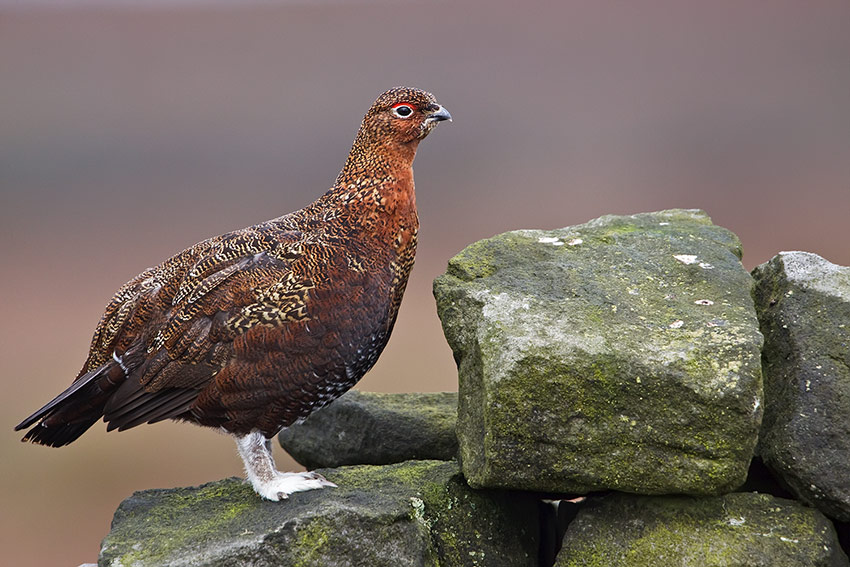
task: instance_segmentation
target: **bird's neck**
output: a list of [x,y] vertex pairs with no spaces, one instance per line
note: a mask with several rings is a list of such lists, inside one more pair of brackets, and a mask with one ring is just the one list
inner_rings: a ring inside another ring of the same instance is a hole
[[371,138],[367,130],[361,129],[357,136],[351,149],[345,164],[339,174],[335,186],[340,187],[352,184],[359,185],[383,183],[387,179],[403,176],[411,171],[419,140],[415,140],[405,143],[399,143],[391,139],[379,141]]
[[365,207],[392,216],[407,217],[416,215],[415,195],[412,165],[418,144],[418,140],[403,144],[388,143],[380,144],[373,144],[358,137],[329,195],[358,207]]

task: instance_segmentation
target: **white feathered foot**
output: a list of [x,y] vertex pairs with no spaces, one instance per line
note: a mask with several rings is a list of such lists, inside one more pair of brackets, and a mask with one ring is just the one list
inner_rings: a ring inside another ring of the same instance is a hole
[[326,480],[322,475],[310,471],[299,473],[283,473],[276,470],[271,450],[271,441],[258,431],[253,431],[246,436],[235,436],[239,453],[244,463],[247,477],[254,489],[262,498],[273,501],[277,501],[288,498],[292,493],[328,487],[337,487],[334,483]]

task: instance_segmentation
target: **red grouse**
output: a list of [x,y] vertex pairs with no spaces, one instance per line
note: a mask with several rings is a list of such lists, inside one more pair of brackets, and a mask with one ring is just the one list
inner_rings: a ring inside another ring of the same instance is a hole
[[16,430],[32,427],[22,440],[57,447],[73,442],[102,417],[112,431],[173,418],[223,430],[234,436],[248,476],[256,492],[268,500],[280,500],[292,493],[333,485],[316,473],[278,473],[271,454],[270,439],[281,430],[326,405],[349,389],[375,364],[392,331],[414,258],[418,226],[412,165],[418,144],[441,121],[452,119],[431,93],[399,86],[380,95],[365,116],[348,157],[332,188],[315,202],[293,213],[204,241],[141,273],[118,290],[96,328],[86,363],[71,386],[17,426]]

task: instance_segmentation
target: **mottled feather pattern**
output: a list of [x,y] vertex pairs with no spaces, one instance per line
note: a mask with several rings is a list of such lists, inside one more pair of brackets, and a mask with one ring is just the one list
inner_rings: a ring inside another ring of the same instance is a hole
[[[88,358],[72,387],[21,424],[19,429],[40,421],[24,438],[52,445],[69,443],[103,415],[109,429],[125,429],[143,423],[176,418],[242,435],[258,430],[268,437],[346,392],[372,367],[389,339],[414,260],[418,226],[411,164],[418,144],[439,121],[448,117],[428,92],[399,87],[381,95],[366,115],[347,160],[333,187],[313,204],[293,213],[201,242],[146,271],[121,287],[107,306],[93,337]],[[400,100],[416,109],[417,115],[408,121],[391,112]]]

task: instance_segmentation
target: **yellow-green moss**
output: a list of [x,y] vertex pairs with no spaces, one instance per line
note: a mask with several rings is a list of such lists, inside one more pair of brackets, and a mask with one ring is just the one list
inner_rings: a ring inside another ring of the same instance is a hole
[[322,559],[325,553],[323,547],[327,545],[330,539],[328,527],[320,519],[315,519],[304,526],[298,526],[296,529],[296,541],[293,547],[293,554],[296,559],[295,567],[309,567],[322,565]]
[[[128,566],[132,565],[145,566],[164,565],[175,552],[189,545],[201,545],[205,542],[214,543],[216,535],[238,522],[239,517],[249,512],[256,504],[258,498],[251,488],[236,478],[216,483],[207,484],[195,489],[176,489],[172,491],[154,491],[164,496],[157,506],[147,506],[139,511],[132,507],[124,513],[120,508],[115,518],[120,518],[122,529],[112,531],[104,541],[105,549],[123,549],[131,551],[110,558],[110,564]],[[140,530],[149,534],[141,550],[134,540]],[[181,529],[175,529],[175,525],[179,525]]]

